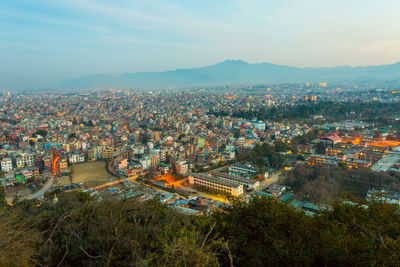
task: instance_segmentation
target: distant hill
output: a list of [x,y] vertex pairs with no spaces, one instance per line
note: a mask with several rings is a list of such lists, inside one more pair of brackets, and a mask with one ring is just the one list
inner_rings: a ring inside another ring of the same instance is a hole
[[379,80],[380,81],[400,81],[400,62],[395,64],[375,66],[357,67],[344,66],[329,68],[303,68],[267,63],[250,64],[240,60],[228,60],[217,64],[200,68],[186,69],[180,69],[162,72],[150,72],[130,73],[114,76],[100,74],[79,78],[69,79],[62,82],[59,86],[66,89],[103,88],[155,88],[212,86],[221,85],[233,85],[256,84],[280,82],[358,82]]

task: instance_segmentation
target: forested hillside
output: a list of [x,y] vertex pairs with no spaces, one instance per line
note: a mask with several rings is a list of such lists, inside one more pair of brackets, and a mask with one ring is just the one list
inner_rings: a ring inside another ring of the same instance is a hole
[[257,198],[247,203],[235,199],[231,206],[210,216],[193,217],[182,215],[155,200],[144,203],[134,199],[115,200],[109,199],[98,201],[83,193],[59,193],[57,203],[50,201],[38,205],[34,202],[20,202],[11,207],[2,202],[0,221],[0,266],[283,266],[359,266],[382,265],[395,266],[400,263],[400,217],[397,206],[378,204],[363,205],[359,204],[345,205],[338,202],[333,203],[332,210],[326,210],[313,217],[309,216],[275,200],[264,198]]

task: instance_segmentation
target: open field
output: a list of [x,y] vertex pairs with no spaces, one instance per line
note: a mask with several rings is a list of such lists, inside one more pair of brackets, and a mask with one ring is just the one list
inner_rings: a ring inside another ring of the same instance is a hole
[[100,185],[112,181],[120,179],[114,176],[107,172],[105,166],[105,162],[100,161],[98,162],[84,163],[71,165],[72,175],[72,179],[73,183],[77,183],[81,182],[87,187],[92,187]]

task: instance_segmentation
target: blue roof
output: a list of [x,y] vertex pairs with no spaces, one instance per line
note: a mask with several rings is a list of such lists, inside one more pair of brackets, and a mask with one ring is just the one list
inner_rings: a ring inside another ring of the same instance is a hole
[[280,197],[279,200],[279,201],[284,202],[286,202],[292,199],[293,197],[294,199],[294,194],[292,193],[287,194],[285,195]]
[[115,192],[118,190],[115,188],[110,188],[105,190],[107,192]]
[[254,193],[258,196],[262,196],[273,197],[273,195],[262,191],[255,191]]
[[308,209],[311,210],[318,211],[320,210],[318,206],[317,205],[306,202],[303,202],[302,208]]

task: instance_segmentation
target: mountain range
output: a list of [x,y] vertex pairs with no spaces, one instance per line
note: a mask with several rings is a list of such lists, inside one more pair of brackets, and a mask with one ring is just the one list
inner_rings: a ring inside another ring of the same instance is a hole
[[102,74],[98,74],[84,77],[65,80],[61,82],[60,87],[66,89],[107,88],[137,88],[146,89],[155,88],[159,89],[166,88],[199,87],[231,85],[262,84],[269,83],[292,82],[352,82],[385,81],[400,82],[400,62],[394,64],[374,66],[359,66],[355,67],[343,66],[328,68],[315,68],[307,67],[303,68],[267,63],[262,63],[252,64],[239,60],[228,60],[214,65],[204,67],[188,69],[180,69],[162,72],[148,72],[128,73],[116,76]]

